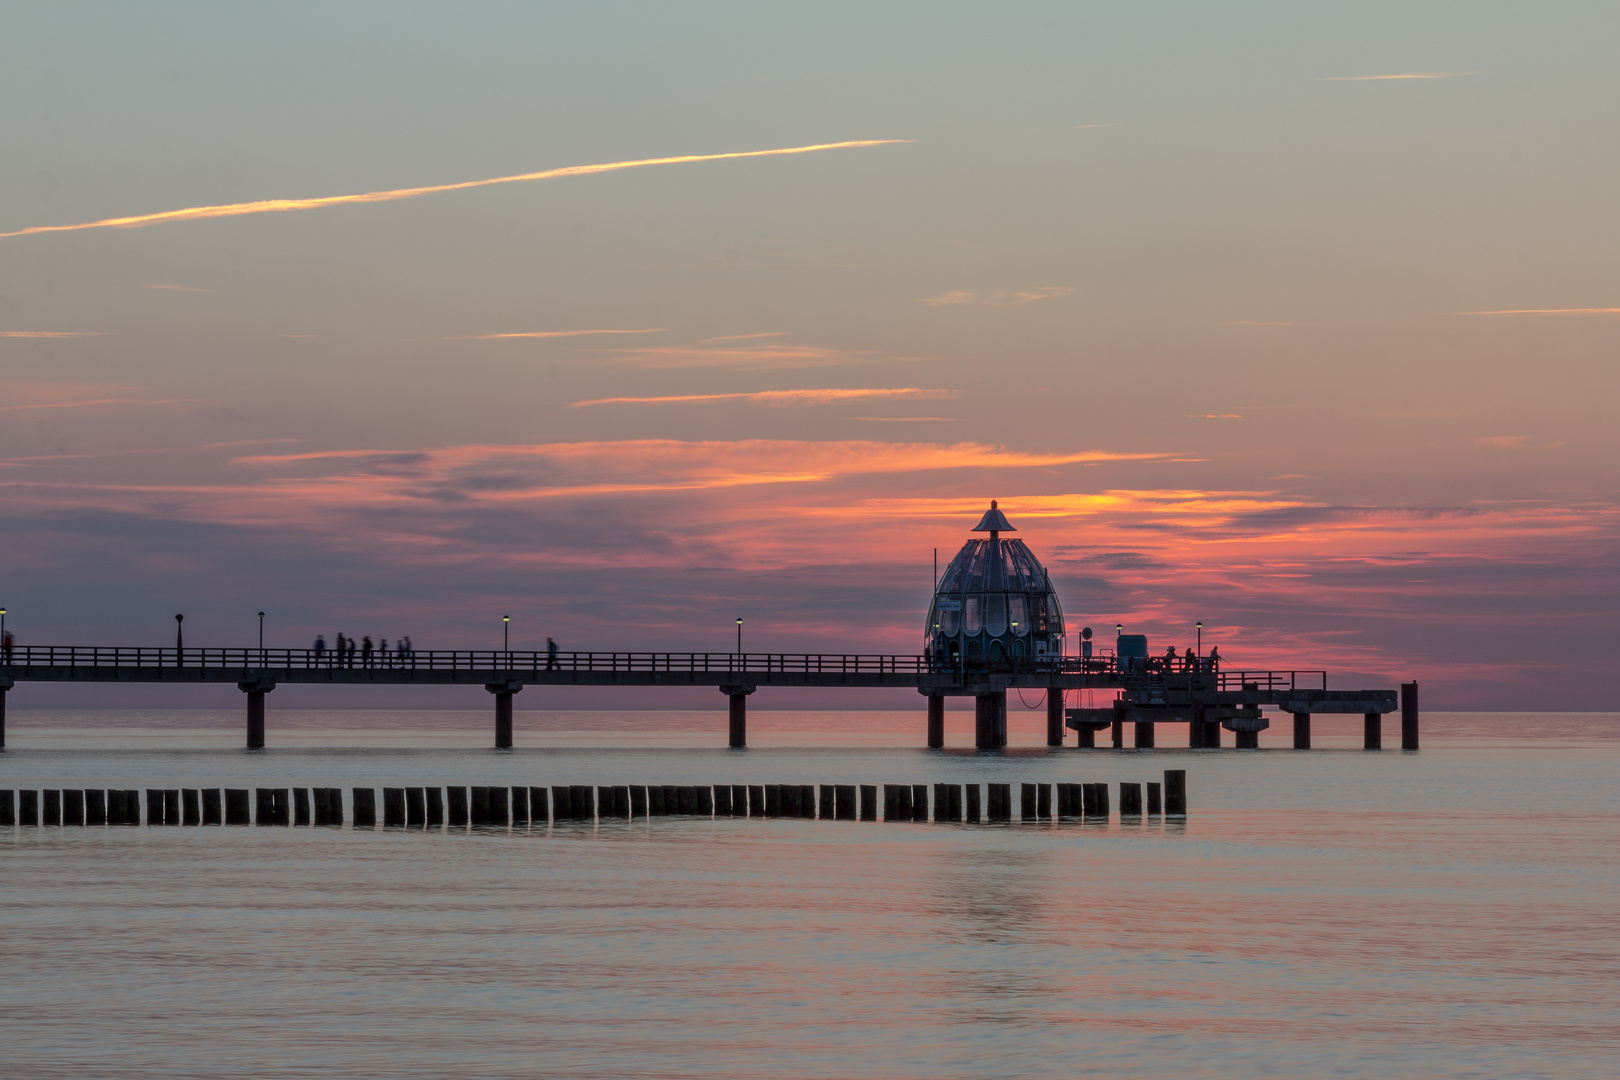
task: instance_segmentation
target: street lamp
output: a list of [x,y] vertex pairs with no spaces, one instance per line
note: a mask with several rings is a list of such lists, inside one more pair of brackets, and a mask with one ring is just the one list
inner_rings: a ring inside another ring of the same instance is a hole
[[742,653],[742,633],[743,619],[739,616],[736,620],[737,632],[737,651],[739,655]]
[[503,650],[509,653],[509,631],[510,615],[503,615],[502,619],[503,623]]
[[1197,655],[1201,657],[1202,653],[1201,644],[1202,621],[1197,621],[1195,625],[1197,633]]
[[0,640],[3,640],[4,636],[4,621],[7,609],[3,607],[0,607]]
[[176,649],[177,653],[176,660],[176,667],[183,667],[183,614],[176,613],[175,618],[177,625]]
[[264,640],[264,626],[265,612],[259,610],[258,614],[259,634],[259,647],[261,654],[261,664],[263,660]]

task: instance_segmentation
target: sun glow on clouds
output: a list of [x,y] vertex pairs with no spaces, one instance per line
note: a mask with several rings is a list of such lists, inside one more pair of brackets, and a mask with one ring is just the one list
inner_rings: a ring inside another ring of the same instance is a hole
[[505,184],[531,182],[654,166],[802,154],[837,149],[862,148],[908,142],[912,140],[860,140],[753,151],[677,156],[558,168],[539,172],[429,186],[377,191],[359,194],[296,199],[276,199],[188,208],[67,225],[35,226],[0,234],[0,239],[45,233],[105,228],[129,229],[173,222],[314,209],[349,204],[378,203]]
[[[89,461],[57,461],[48,481],[28,480],[28,470],[8,469],[0,488],[10,519],[112,521],[122,517],[241,530],[244,543],[287,543],[344,557],[354,551],[378,574],[539,573],[549,602],[596,611],[598,590],[644,572],[665,589],[693,566],[767,575],[735,586],[762,597],[791,575],[795,612],[825,612],[829,635],[849,595],[913,595],[867,625],[866,646],[913,650],[927,578],[931,547],[949,555],[992,497],[997,499],[1050,570],[1074,624],[1123,621],[1163,637],[1219,611],[1222,655],[1287,666],[1411,675],[1415,632],[1444,639],[1449,619],[1474,621],[1481,602],[1509,608],[1532,589],[1532,570],[1574,597],[1591,586],[1587,569],[1614,564],[1620,507],[1598,500],[1575,506],[1535,502],[1441,506],[1335,505],[1290,491],[1201,488],[1156,480],[1176,455],[1099,450],[1035,453],[972,442],[626,440],[514,445],[474,444],[414,449],[337,449],[215,457],[183,482],[154,455],[121,457],[117,473]],[[616,642],[632,623],[652,635],[645,647],[677,647],[684,632],[655,585],[655,597],[578,627]],[[820,647],[814,614],[793,623],[794,648]],[[1442,664],[1429,656],[1423,670],[1464,672],[1474,657],[1466,652]],[[1489,674],[1498,682],[1520,677],[1512,662],[1501,660]]]

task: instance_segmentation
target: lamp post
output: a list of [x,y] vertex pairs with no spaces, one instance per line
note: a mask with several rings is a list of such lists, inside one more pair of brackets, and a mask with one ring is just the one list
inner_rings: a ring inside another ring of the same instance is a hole
[[264,626],[265,612],[261,611],[257,612],[258,620],[258,625],[259,649],[261,653],[261,664],[263,663],[264,641]]
[[509,652],[509,633],[510,615],[503,615],[502,619],[503,625],[503,651]]
[[742,652],[742,633],[743,619],[739,616],[736,620],[737,632],[737,652],[740,656]]
[[175,618],[177,624],[176,637],[176,667],[183,667],[183,614],[176,613]]
[[1197,633],[1197,655],[1202,657],[1201,641],[1202,621],[1195,622],[1195,626]]
[[0,641],[3,641],[5,632],[4,625],[5,616],[7,612],[6,608],[0,606]]

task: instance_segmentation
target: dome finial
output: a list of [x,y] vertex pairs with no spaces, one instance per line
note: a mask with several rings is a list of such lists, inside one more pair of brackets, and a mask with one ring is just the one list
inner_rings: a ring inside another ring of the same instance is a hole
[[992,539],[997,539],[1001,531],[1017,531],[999,509],[996,501],[992,500],[990,509],[986,511],[978,525],[971,532],[989,532]]

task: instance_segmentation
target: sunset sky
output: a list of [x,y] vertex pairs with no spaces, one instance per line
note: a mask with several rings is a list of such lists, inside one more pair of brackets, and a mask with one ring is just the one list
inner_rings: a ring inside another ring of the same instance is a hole
[[[1337,687],[1420,680],[1426,708],[1611,708],[1620,652],[1617,359],[1620,348],[1620,8],[1612,4],[456,4],[64,4],[8,3],[0,12],[0,596],[20,643],[170,644],[181,611],[189,644],[252,645],[264,609],[269,645],[307,646],[317,633],[413,639],[418,648],[499,646],[501,614],[511,614],[514,648],[729,650],[741,615],[751,651],[918,651],[935,547],[943,566],[993,497],[1051,571],[1071,625],[1147,632],[1154,650],[1191,644],[1193,622],[1239,666],[1328,668]],[[65,702],[59,689],[26,687],[15,705]],[[593,703],[529,690],[521,706]],[[844,702],[919,707],[915,694]]]

